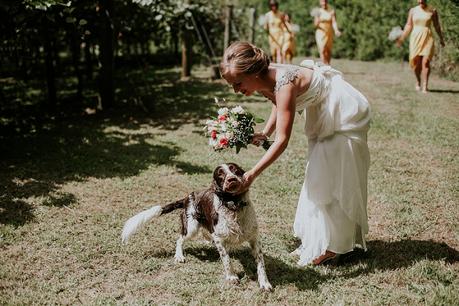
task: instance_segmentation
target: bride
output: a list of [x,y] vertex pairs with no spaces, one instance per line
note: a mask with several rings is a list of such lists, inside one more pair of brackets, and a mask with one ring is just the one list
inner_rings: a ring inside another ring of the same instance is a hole
[[308,160],[305,172],[305,179],[299,199],[294,225],[294,234],[303,242],[293,253],[299,255],[299,265],[312,264],[320,265],[352,250],[358,245],[366,250],[365,235],[368,231],[367,210],[367,174],[369,166],[369,153],[367,143],[367,134],[370,118],[370,107],[366,98],[358,91],[343,79],[341,73],[328,66],[317,64],[311,61],[304,61],[298,66],[293,65],[271,64],[265,52],[248,42],[235,42],[226,49],[220,67],[223,78],[233,87],[234,91],[248,96],[258,91],[272,102],[272,112],[262,132],[254,134],[253,143],[257,145],[266,140],[275,132],[275,139],[269,150],[263,156],[244,176],[246,189],[250,186],[257,177],[281,155],[288,145],[296,111],[305,111],[305,133],[308,138]]

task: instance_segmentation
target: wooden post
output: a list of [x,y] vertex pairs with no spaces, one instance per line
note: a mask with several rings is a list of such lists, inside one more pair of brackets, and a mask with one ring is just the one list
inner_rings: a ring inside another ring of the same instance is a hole
[[225,13],[225,21],[224,40],[224,51],[229,46],[231,38],[231,30],[232,16],[232,12],[233,6],[231,5],[227,5]]
[[249,42],[253,44],[255,43],[256,23],[256,9],[254,8],[250,8],[249,11],[249,25],[250,29],[249,34]]

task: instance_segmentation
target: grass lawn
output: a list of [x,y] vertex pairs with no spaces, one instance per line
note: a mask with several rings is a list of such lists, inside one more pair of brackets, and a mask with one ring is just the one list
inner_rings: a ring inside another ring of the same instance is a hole
[[120,244],[120,235],[123,224],[129,217],[150,206],[175,200],[193,190],[208,187],[214,166],[225,161],[236,161],[248,170],[262,155],[264,150],[252,147],[239,153],[212,153],[201,130],[205,119],[217,110],[212,97],[226,98],[230,105],[240,104],[261,116],[267,117],[271,105],[262,98],[235,95],[220,81],[207,81],[205,70],[195,71],[198,77],[186,82],[177,82],[179,70],[160,70],[147,74],[127,72],[121,80],[126,86],[116,92],[123,105],[114,112],[49,120],[15,135],[1,137],[0,184],[0,304],[206,304],[215,305],[274,304],[289,305],[312,304],[457,304],[459,299],[459,84],[432,76],[431,93],[423,94],[414,91],[414,76],[406,64],[333,60],[334,66],[343,72],[347,80],[366,95],[372,105],[373,121],[368,140],[372,159],[369,177],[369,216],[368,255],[339,266],[299,267],[289,254],[299,243],[292,237],[292,226],[306,161],[307,141],[302,132],[304,123],[301,117],[295,118],[295,132],[286,153],[254,183],[251,194],[256,207],[269,278],[275,288],[273,293],[260,292],[256,280],[256,268],[247,247],[232,253],[232,261],[241,280],[239,285],[224,284],[222,265],[216,250],[199,240],[185,244],[186,264],[175,264],[173,258],[176,239],[179,233],[178,213],[171,213],[151,223],[133,237],[127,247]]

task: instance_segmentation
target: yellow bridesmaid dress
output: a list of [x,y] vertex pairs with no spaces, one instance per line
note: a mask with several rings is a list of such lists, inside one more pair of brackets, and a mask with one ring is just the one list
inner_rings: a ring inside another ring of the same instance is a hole
[[413,24],[413,28],[410,36],[409,51],[409,61],[410,65],[414,68],[414,58],[417,56],[427,56],[431,60],[434,54],[434,40],[431,29],[432,17],[434,10],[428,6],[425,10],[418,6],[413,9],[412,18]]
[[282,13],[278,11],[278,12],[274,13],[270,10],[266,15],[267,24],[266,25],[268,29],[269,37],[269,42],[271,55],[275,55],[279,52],[280,53],[282,49],[283,41],[283,37],[284,33],[283,30]]
[[320,8],[320,12],[319,19],[320,21],[315,33],[316,42],[320,53],[322,53],[325,48],[330,52],[331,52],[333,41],[333,35],[332,18],[332,14],[333,10],[330,8],[327,10]]
[[286,22],[283,31],[283,42],[282,51],[284,55],[290,55],[292,58],[295,54],[296,50],[295,36],[294,38],[293,28],[292,24]]

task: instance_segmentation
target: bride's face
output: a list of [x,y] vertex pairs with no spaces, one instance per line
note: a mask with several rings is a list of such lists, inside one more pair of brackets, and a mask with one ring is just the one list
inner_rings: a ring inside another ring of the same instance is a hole
[[251,95],[260,88],[260,85],[258,77],[256,75],[252,74],[236,73],[230,69],[227,73],[223,76],[227,83],[232,86],[235,93],[240,92],[246,96],[250,96]]

